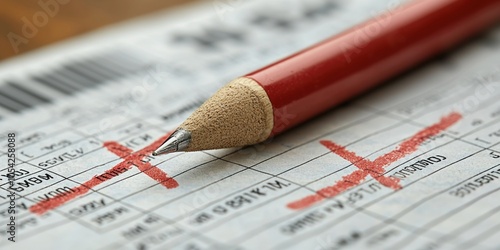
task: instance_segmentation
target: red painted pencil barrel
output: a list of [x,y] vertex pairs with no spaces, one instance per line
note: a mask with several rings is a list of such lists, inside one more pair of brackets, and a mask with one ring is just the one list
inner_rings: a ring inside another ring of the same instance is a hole
[[267,93],[273,106],[274,116],[274,126],[272,134],[275,135],[357,95],[439,53],[454,46],[498,21],[500,17],[500,0],[417,0],[395,9],[300,52],[251,73],[246,76],[258,82]]

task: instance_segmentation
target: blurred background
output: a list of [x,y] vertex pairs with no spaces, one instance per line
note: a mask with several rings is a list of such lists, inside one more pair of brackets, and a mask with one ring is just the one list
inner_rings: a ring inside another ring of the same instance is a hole
[[[0,61],[46,45],[114,23],[149,13],[195,2],[195,0],[77,0],[36,0],[32,1],[26,0],[0,0]],[[31,38],[27,39],[19,34],[36,34]]]

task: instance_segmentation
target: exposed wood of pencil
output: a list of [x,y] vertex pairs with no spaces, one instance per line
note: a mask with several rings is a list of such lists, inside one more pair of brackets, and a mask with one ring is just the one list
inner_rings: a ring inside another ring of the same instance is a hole
[[232,81],[218,91],[188,118],[179,128],[186,130],[191,132],[191,141],[189,147],[184,151],[192,151],[242,146],[254,144],[264,141],[270,136],[273,126],[273,109],[267,94],[261,86],[252,79],[241,77]]

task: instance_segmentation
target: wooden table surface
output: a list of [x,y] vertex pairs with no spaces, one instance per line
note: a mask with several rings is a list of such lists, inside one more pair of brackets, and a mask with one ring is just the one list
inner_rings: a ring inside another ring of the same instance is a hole
[[160,10],[170,7],[196,1],[194,0],[31,0],[0,0],[0,60],[15,56],[51,43],[113,23],[130,18]]

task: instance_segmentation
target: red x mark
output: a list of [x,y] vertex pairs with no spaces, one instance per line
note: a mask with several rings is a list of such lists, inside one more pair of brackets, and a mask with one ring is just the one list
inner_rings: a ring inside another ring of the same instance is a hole
[[144,148],[135,152],[128,148],[113,141],[104,143],[104,146],[111,152],[123,159],[124,160],[105,172],[106,176],[109,176],[108,179],[99,178],[99,176],[95,176],[91,179],[76,187],[72,188],[73,192],[69,193],[63,193],[42,201],[30,207],[30,211],[40,215],[48,211],[64,204],[73,199],[86,193],[94,187],[110,179],[115,177],[129,169],[133,166],[136,166],[139,170],[169,189],[178,187],[178,183],[159,168],[153,166],[148,162],[140,161],[146,156],[147,156],[165,141],[171,133],[168,133]]
[[[365,159],[348,150],[341,146],[329,141],[321,141],[322,144],[338,155],[349,161],[359,169],[350,174],[345,176],[333,185],[319,190],[314,194],[288,204],[288,208],[299,209],[307,207],[326,198],[335,196],[350,188],[359,184],[369,175],[385,186],[395,189],[400,188],[398,180],[383,176],[384,171],[384,167],[417,150],[418,146],[430,137],[439,133],[452,125],[462,118],[461,114],[456,113],[452,113],[447,116],[443,117],[441,121],[419,132],[399,145],[396,149],[378,158],[372,162]],[[109,150],[124,160],[104,173],[115,173],[115,176],[108,179],[103,179],[96,176],[79,186],[72,188],[73,192],[61,194],[40,202],[30,207],[30,211],[37,214],[42,214],[86,193],[94,187],[108,180],[117,176],[121,169],[130,169],[132,165],[137,166],[139,170],[160,183],[168,189],[177,187],[178,183],[164,172],[158,168],[140,160],[148,155],[159,146],[171,134],[166,134],[146,147],[138,151],[134,152],[130,149],[115,142],[107,142],[103,145]]]
[[369,175],[383,185],[390,188],[395,189],[402,188],[399,184],[399,179],[387,177],[383,176],[385,167],[409,154],[414,153],[424,141],[446,129],[463,117],[458,113],[454,112],[442,118],[438,123],[437,123],[420,131],[408,139],[404,141],[394,150],[379,157],[373,161],[366,160],[341,146],[329,141],[320,141],[320,143],[336,154],[348,161],[359,169],[348,175],[344,176],[332,186],[328,186],[317,191],[314,195],[310,195],[296,201],[290,203],[286,206],[292,209],[301,209],[312,205],[326,198],[330,198],[335,196],[354,186],[358,185]]

